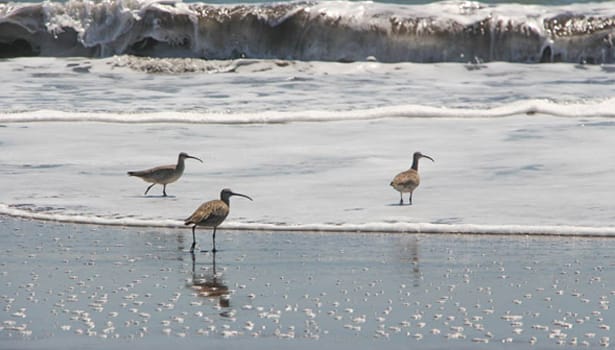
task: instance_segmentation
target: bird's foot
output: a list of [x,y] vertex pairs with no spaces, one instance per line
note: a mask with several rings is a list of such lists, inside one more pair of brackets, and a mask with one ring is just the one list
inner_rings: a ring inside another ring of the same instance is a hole
[[399,205],[402,206],[403,206],[403,200],[400,200]]

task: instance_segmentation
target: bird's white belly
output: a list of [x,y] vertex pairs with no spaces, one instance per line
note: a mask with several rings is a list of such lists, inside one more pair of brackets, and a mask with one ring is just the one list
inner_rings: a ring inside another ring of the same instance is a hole
[[172,183],[176,181],[181,177],[182,173],[177,173],[179,174],[176,174],[160,180],[159,183],[162,184],[168,184]]
[[397,191],[406,193],[407,192],[412,192],[419,186],[416,184],[394,184],[393,186]]

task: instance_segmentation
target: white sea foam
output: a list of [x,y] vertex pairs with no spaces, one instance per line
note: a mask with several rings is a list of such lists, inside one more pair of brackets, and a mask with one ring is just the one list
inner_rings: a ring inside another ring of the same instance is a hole
[[[0,69],[7,78],[0,100],[4,109],[0,114],[0,201],[3,213],[49,220],[107,224],[176,227],[203,201],[216,198],[225,186],[254,197],[255,202],[234,199],[226,227],[246,229],[388,232],[416,232],[611,235],[615,210],[610,191],[615,160],[612,132],[614,126],[613,67],[561,64],[527,65],[503,63],[475,64],[385,64],[376,62],[338,63],[261,60],[213,61],[180,61],[188,66],[205,67],[197,73],[145,73],[141,66],[170,67],[179,61],[124,57],[99,60],[34,58],[7,60]],[[188,163],[184,177],[167,188],[170,198],[160,198],[158,186],[150,190],[151,197],[141,196],[147,184],[126,176],[126,171],[173,163],[181,151],[201,157],[206,164]],[[399,195],[388,184],[397,172],[408,169],[412,152],[419,150],[435,158],[437,163],[421,162],[422,182],[411,206],[398,207]]]
[[[191,124],[41,123],[14,123],[0,128],[3,151],[0,156],[1,213],[38,219],[101,224],[176,227],[203,201],[217,198],[221,189],[227,187],[253,197],[254,202],[233,197],[227,228],[254,230],[508,234],[540,234],[612,236],[615,210],[609,190],[615,158],[607,154],[613,147],[610,135],[615,124],[606,118],[571,119],[539,115],[523,116],[504,118],[477,118],[462,120],[445,118],[383,119],[375,121],[341,121],[333,123],[298,123],[261,125]],[[148,198],[142,195],[147,184],[136,178],[127,177],[125,172],[174,162],[180,150],[201,157],[206,163],[188,162],[183,178],[167,187],[170,198],[159,198],[161,188],[153,187]],[[414,206],[398,206],[399,194],[387,185],[397,172],[408,169],[412,151],[421,150],[437,161],[421,163],[422,182],[414,197]]]
[[180,113],[166,112],[138,113],[98,113],[94,112],[80,113],[49,110],[40,110],[28,112],[4,113],[0,111],[0,123],[21,122],[92,122],[131,123],[135,124],[146,123],[251,124],[301,122],[317,122],[359,120],[369,120],[385,118],[499,118],[525,114],[538,114],[572,118],[606,117],[611,118],[615,117],[615,98],[592,103],[556,103],[546,100],[532,100],[515,102],[498,107],[477,109],[467,108],[454,108],[414,105],[402,105],[372,108],[363,110],[333,111],[322,110],[292,111],[267,111],[251,113],[196,113],[184,112]]
[[[229,221],[220,226],[220,229],[242,230],[251,231],[317,232],[365,233],[454,234],[487,235],[527,235],[597,237],[615,237],[615,227],[603,227],[536,225],[498,225],[407,223],[382,223],[348,224],[291,224],[242,223]],[[39,220],[72,223],[104,225],[162,228],[178,228],[185,227],[182,221],[172,220],[154,220],[117,218],[105,218],[101,217],[40,213],[12,208],[4,204],[0,204],[0,214],[17,217]]]

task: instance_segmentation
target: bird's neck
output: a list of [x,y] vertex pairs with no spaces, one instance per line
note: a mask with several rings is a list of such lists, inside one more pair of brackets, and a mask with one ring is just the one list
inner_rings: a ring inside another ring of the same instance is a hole
[[412,169],[416,171],[418,171],[419,163],[419,159],[418,157],[413,159],[413,164],[412,162],[411,169]]
[[223,197],[225,196],[221,197],[221,200],[228,206],[230,206],[230,197]]
[[185,166],[185,164],[184,159],[180,158],[179,157],[177,164],[176,169],[182,170],[182,172]]

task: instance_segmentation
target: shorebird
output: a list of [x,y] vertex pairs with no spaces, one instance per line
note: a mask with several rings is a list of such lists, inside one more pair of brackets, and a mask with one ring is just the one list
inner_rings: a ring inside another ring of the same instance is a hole
[[231,196],[240,196],[252,200],[249,196],[234,192],[230,189],[226,188],[221,191],[219,200],[214,200],[206,202],[200,205],[190,217],[185,220],[185,225],[193,225],[192,228],[193,242],[190,251],[194,252],[196,242],[195,237],[195,227],[200,226],[209,227],[213,228],[213,247],[212,252],[216,253],[215,241],[216,229],[225,219],[228,215],[230,210],[230,204],[229,200]]
[[426,158],[432,160],[434,163],[434,159],[426,155],[424,155],[420,152],[415,152],[413,155],[413,160],[411,168],[408,170],[400,173],[395,176],[393,180],[390,184],[393,188],[400,192],[400,205],[403,205],[403,193],[410,193],[409,198],[409,205],[412,205],[412,195],[414,190],[419,186],[420,182],[420,177],[418,172],[419,160],[421,158]]
[[183,152],[179,154],[177,164],[160,166],[145,170],[139,171],[130,171],[126,173],[130,176],[135,176],[140,178],[149,183],[153,183],[145,191],[144,195],[147,195],[148,191],[156,184],[160,184],[163,185],[163,196],[167,197],[166,189],[166,185],[177,181],[182,175],[185,168],[185,159],[188,158],[195,159],[201,162],[203,161],[196,157],[188,155],[189,154]]

